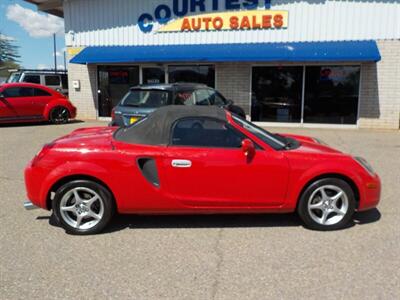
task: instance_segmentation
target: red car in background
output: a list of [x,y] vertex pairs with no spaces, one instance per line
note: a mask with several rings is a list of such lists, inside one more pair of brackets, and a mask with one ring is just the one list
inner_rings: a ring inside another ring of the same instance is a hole
[[350,221],[355,210],[363,211],[374,207],[379,203],[381,185],[379,177],[364,159],[345,154],[309,137],[273,134],[221,108],[209,106],[164,106],[127,128],[107,127],[81,128],[46,145],[29,164],[25,171],[25,180],[29,201],[24,204],[27,209],[37,207],[52,210],[62,226],[69,232],[76,234],[88,234],[100,232],[109,222],[115,211],[127,214],[265,213],[297,212],[308,227],[320,230],[342,229]]
[[67,123],[69,119],[75,118],[76,114],[76,109],[68,99],[60,93],[54,90],[41,85],[28,83],[8,83],[0,85],[0,123],[32,122],[35,121],[49,121],[56,124]]

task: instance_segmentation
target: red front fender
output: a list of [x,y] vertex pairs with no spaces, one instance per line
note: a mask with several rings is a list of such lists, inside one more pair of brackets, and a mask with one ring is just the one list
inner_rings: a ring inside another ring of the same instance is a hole
[[332,163],[329,162],[316,165],[304,172],[298,178],[296,173],[292,174],[289,183],[290,188],[288,193],[286,205],[288,210],[295,210],[297,206],[298,201],[304,188],[316,179],[322,177],[337,176],[346,178],[352,182],[353,182],[359,193],[361,198],[363,195],[362,183],[363,181],[361,176],[356,172],[352,171],[347,168],[340,167],[337,163]]

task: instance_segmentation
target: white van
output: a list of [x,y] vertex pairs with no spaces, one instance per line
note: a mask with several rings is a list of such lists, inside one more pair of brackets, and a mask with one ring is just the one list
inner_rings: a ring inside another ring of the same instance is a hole
[[69,94],[68,93],[68,82],[67,71],[43,70],[21,69],[9,70],[10,75],[6,82],[8,83],[19,82],[23,82],[39,84],[46,86],[59,92],[65,95]]

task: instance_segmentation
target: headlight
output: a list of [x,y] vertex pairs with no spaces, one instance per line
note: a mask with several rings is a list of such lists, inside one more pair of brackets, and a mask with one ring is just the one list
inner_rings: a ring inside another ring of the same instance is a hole
[[316,143],[324,145],[328,146],[326,145],[328,144],[323,141],[319,139],[314,137],[313,139]]
[[372,167],[364,158],[360,157],[354,157],[355,160],[366,170],[372,175],[376,174],[375,173],[374,169]]

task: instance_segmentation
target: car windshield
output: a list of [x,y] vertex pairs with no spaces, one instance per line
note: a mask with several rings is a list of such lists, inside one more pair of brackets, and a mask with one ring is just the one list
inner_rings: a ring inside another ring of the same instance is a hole
[[232,119],[233,119],[235,123],[239,125],[272,147],[277,150],[285,149],[286,143],[286,141],[284,137],[271,133],[266,130],[259,127],[254,124],[234,115],[232,115]]
[[12,73],[9,77],[6,82],[9,83],[18,82],[21,76],[21,73]]
[[121,102],[121,106],[144,107],[158,107],[167,105],[171,103],[170,98],[171,100],[171,92],[167,91],[159,90],[137,90],[133,89],[128,92],[124,97]]

